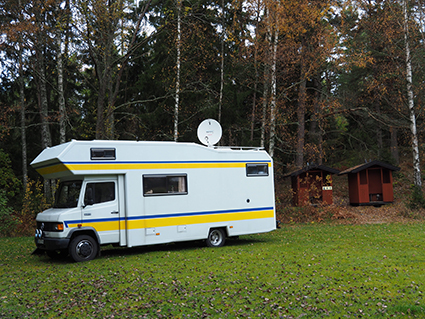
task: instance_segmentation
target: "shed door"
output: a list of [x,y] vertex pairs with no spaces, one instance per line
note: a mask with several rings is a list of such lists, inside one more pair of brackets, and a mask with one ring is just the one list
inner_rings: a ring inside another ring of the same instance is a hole
[[383,200],[382,195],[382,183],[381,170],[380,168],[378,169],[369,169],[368,173],[369,177],[369,193],[370,201],[381,201]]
[[84,184],[84,203],[82,213],[83,227],[87,227],[94,228],[100,237],[101,244],[112,243],[119,242],[119,202],[118,197],[117,177],[98,180],[87,180]]

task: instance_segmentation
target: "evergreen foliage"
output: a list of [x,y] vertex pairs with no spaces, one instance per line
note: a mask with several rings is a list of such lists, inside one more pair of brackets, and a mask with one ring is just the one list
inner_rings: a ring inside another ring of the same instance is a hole
[[14,233],[16,226],[19,223],[13,213],[13,209],[9,205],[5,191],[0,189],[0,237],[6,237],[11,235]]
[[420,209],[425,208],[425,199],[421,188],[417,187],[416,185],[412,185],[411,188],[411,196],[408,205],[409,208],[413,210],[417,210]]
[[[263,146],[267,151],[274,140],[274,162],[277,174],[289,171],[296,165],[316,162],[339,168],[346,168],[371,159],[383,160],[398,165],[400,160],[410,162],[412,144],[406,87],[405,30],[403,26],[403,4],[399,1],[301,1],[181,0],[181,56],[178,128],[178,141],[197,142],[196,131],[198,124],[207,118],[219,118],[224,131],[220,145],[239,146]],[[0,171],[3,175],[0,185],[13,209],[20,211],[23,205],[24,168],[46,147],[60,143],[60,127],[66,127],[66,140],[79,139],[173,140],[177,65],[177,1],[128,0],[107,2],[100,0],[77,1],[3,0],[0,4],[0,148]],[[425,57],[423,7],[408,0],[408,34],[413,72],[413,89],[419,141],[423,140],[423,115],[425,75],[423,67]],[[64,77],[65,117],[61,117],[59,106],[58,56],[62,56]],[[29,167],[28,176],[32,181],[41,177]],[[277,88],[272,89],[272,69]],[[276,101],[276,110],[271,112],[272,101]],[[27,164],[22,151],[26,150]]]

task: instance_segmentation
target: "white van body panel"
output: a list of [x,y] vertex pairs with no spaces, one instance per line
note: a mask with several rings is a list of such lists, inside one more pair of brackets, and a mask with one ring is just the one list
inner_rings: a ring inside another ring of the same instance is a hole
[[[44,232],[46,237],[68,237],[74,232],[84,230],[94,230],[100,244],[112,243],[127,247],[181,241],[206,239],[211,228],[225,228],[227,236],[234,236],[271,231],[276,228],[273,172],[273,161],[263,149],[255,149],[208,147],[192,143],[117,141],[73,141],[46,149],[30,164],[46,179],[59,179],[63,181],[82,180],[81,192],[77,207],[46,210],[37,216],[38,224],[52,221],[64,223],[64,232]],[[110,201],[89,205],[84,200],[89,183],[114,182],[115,198]],[[172,188],[165,192],[146,189],[148,183],[162,182],[165,178]],[[261,168],[257,173],[257,165]]]

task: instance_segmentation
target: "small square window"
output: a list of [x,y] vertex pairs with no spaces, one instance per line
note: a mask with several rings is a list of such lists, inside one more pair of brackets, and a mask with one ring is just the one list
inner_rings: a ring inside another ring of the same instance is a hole
[[91,148],[91,159],[94,160],[115,160],[116,158],[116,152],[115,148]]

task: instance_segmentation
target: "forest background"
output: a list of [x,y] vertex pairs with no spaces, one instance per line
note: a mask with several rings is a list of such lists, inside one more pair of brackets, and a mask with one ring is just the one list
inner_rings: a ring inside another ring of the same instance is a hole
[[154,0],[0,0],[0,173],[0,228],[2,235],[33,233],[35,214],[50,204],[55,185],[53,181],[44,181],[28,164],[45,148],[74,139],[170,140],[196,142],[197,127],[206,117],[218,120],[224,129],[220,145],[264,147],[274,159],[276,181],[286,172],[313,163],[344,169],[375,158],[398,166],[402,161],[411,172],[413,189],[422,201],[421,155],[423,151],[425,60],[424,7],[421,0],[351,0],[284,0],[189,0],[158,1]]

